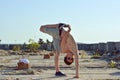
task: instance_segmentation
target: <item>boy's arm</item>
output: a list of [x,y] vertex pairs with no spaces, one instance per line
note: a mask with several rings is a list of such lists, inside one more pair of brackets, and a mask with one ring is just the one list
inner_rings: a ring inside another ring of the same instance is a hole
[[72,44],[69,44],[69,49],[74,55],[75,66],[76,74],[74,77],[75,78],[79,78],[79,61],[78,48],[76,43],[74,43],[73,39],[70,43]]
[[74,58],[75,56],[75,60],[76,72],[76,76],[73,78],[79,78],[79,60],[78,53],[75,53]]

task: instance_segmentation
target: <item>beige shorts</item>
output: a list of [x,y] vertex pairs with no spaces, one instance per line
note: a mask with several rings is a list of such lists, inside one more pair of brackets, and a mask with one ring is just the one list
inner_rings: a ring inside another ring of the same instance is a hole
[[54,48],[57,52],[58,53],[62,52],[61,51],[60,42],[61,39],[59,35],[59,29],[57,28],[44,28],[44,32],[52,36],[53,38],[53,42]]

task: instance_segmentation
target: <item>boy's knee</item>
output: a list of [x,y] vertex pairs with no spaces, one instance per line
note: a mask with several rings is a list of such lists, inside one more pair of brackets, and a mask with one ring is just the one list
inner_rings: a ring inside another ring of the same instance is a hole
[[56,53],[55,56],[58,57],[59,57],[59,53]]
[[44,32],[44,28],[46,27],[42,26],[40,28],[41,33],[42,32]]

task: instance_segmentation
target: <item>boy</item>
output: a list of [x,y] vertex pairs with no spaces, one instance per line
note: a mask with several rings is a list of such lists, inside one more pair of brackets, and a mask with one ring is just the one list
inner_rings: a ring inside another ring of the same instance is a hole
[[[58,76],[67,76],[61,72],[60,73],[59,62],[59,56],[61,52],[64,53],[66,53],[67,54],[64,60],[67,65],[70,65],[73,61],[73,55],[75,56],[75,60],[76,72],[76,76],[75,74],[74,78],[79,78],[79,66],[78,59],[77,46],[73,38],[70,34],[71,28],[69,27],[71,26],[66,24],[60,23],[58,24],[56,24],[44,25],[40,27],[40,31],[48,34],[52,36],[53,38],[53,44],[56,51],[55,58],[55,68],[56,72],[55,75]],[[68,31],[66,31],[62,28],[67,27],[68,27]]]

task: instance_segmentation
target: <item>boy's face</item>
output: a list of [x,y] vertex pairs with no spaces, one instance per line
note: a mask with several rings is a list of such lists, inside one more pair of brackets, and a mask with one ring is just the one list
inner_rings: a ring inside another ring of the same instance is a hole
[[70,53],[69,52],[66,56],[68,62],[72,63],[73,61],[73,55]]

